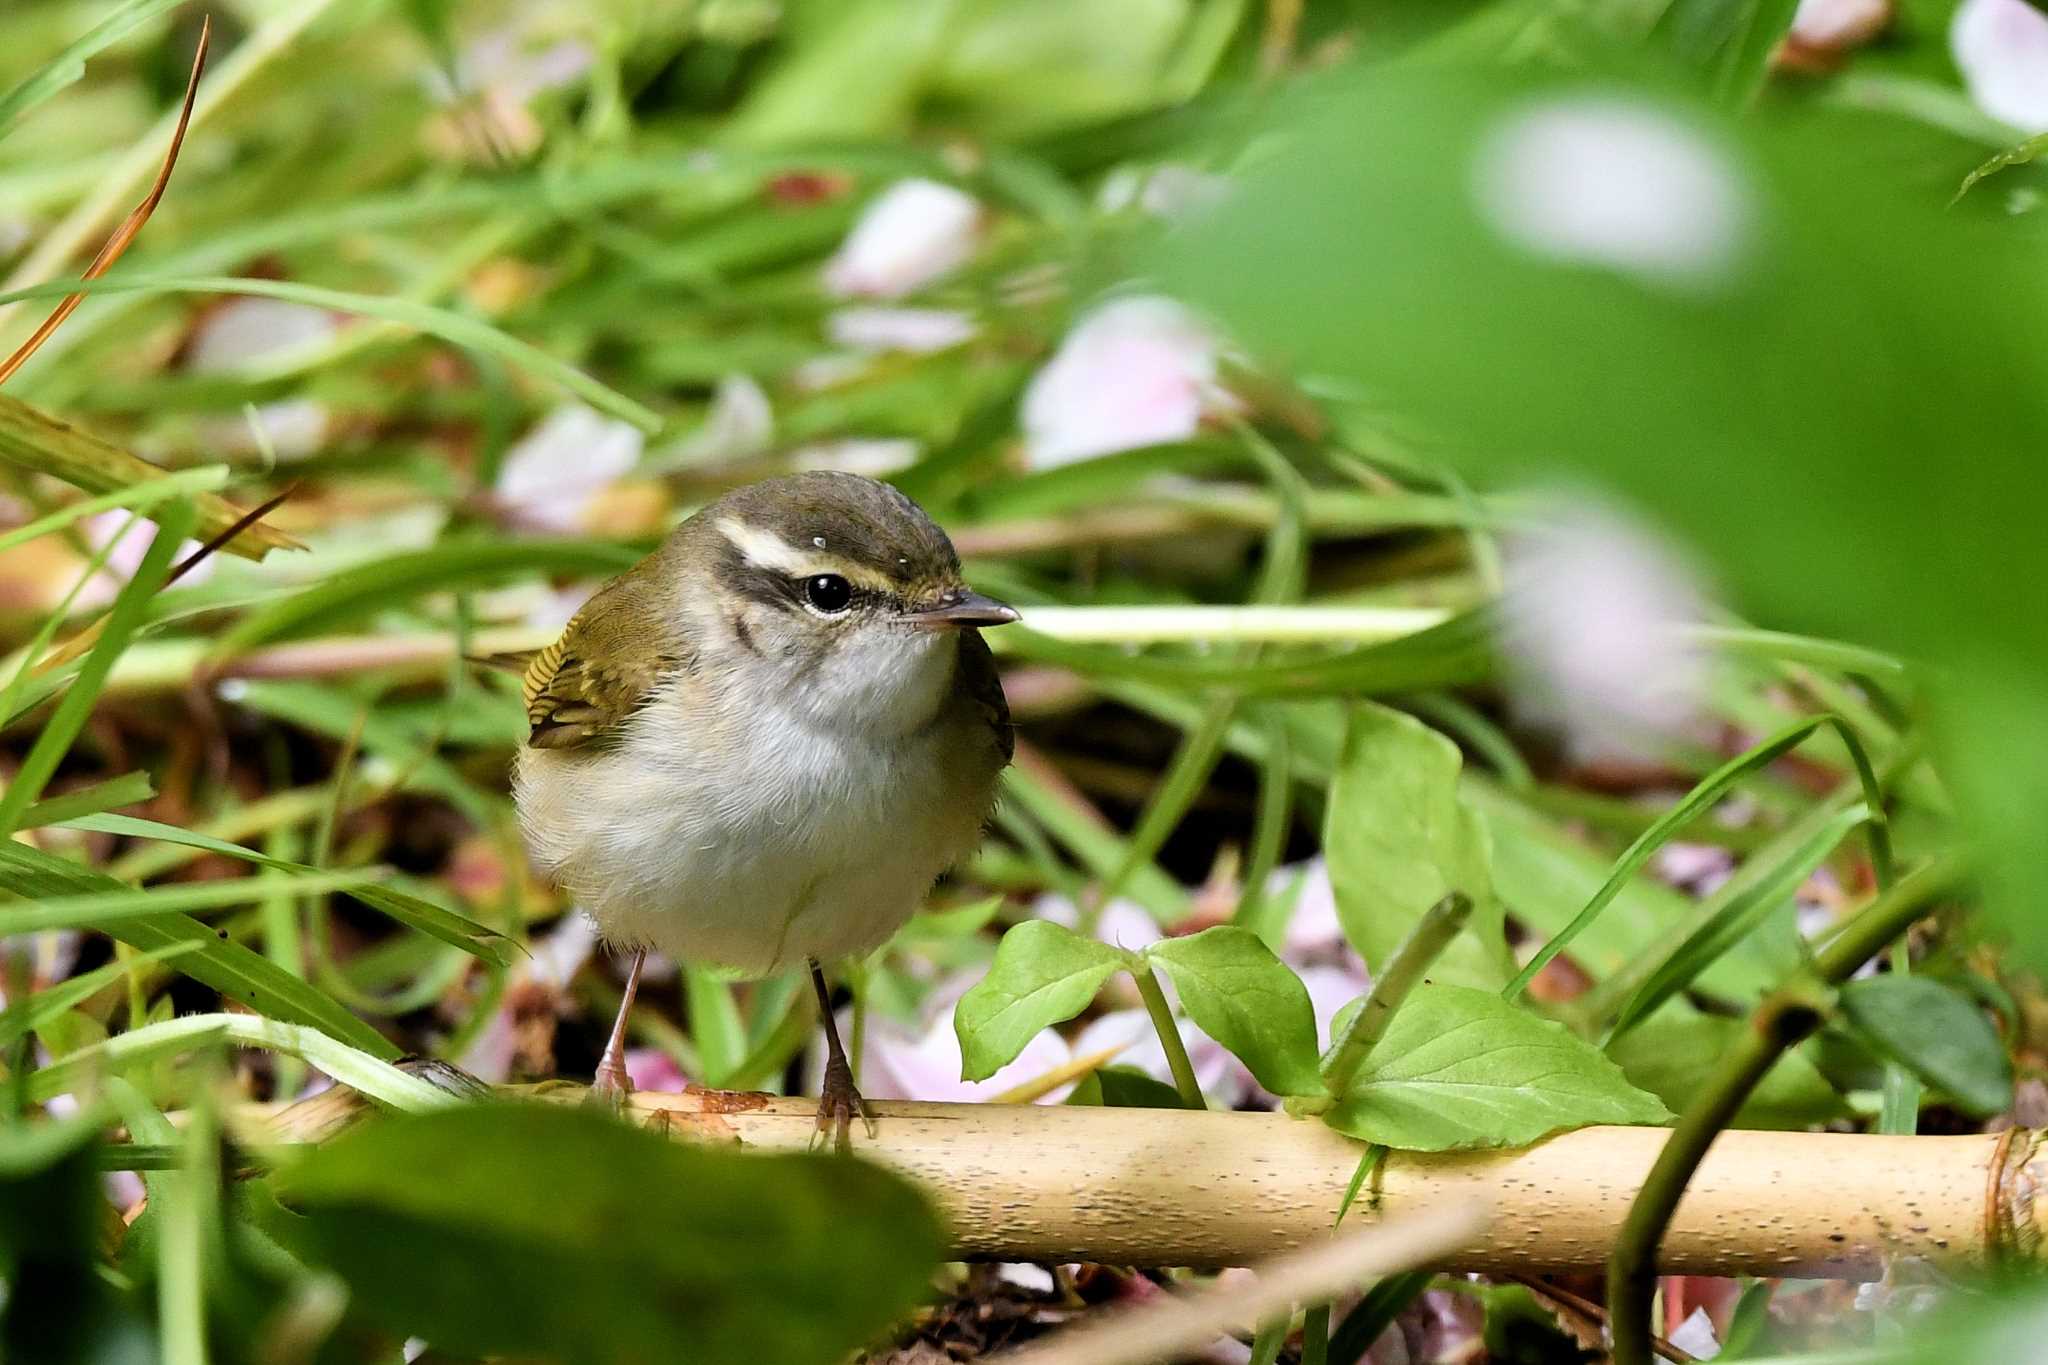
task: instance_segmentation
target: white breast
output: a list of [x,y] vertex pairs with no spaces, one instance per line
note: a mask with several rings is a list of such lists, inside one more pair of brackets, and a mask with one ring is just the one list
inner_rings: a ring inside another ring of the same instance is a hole
[[954,653],[948,645],[935,695],[928,676],[899,678],[931,698],[911,733],[890,733],[911,717],[904,708],[855,709],[884,725],[849,724],[828,705],[833,679],[806,691],[806,706],[739,679],[719,690],[720,703],[708,714],[700,697],[687,715],[676,697],[657,699],[636,718],[620,745],[605,751],[522,750],[517,783],[522,820],[536,859],[597,920],[608,939],[653,947],[678,958],[763,974],[810,958],[831,959],[866,952],[884,941],[916,909],[938,875],[973,848],[992,799],[996,769],[974,719],[946,709]]

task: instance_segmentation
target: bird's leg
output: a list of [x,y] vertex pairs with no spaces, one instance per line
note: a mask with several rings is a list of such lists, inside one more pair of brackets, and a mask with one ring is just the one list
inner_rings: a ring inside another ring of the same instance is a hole
[[827,1057],[816,1120],[819,1137],[831,1132],[835,1149],[843,1153],[850,1148],[849,1132],[853,1116],[860,1113],[870,1137],[874,1137],[874,1123],[866,1104],[855,1085],[850,1065],[840,1040],[826,982],[819,963],[814,959],[809,964],[827,1044]]
[[622,1106],[632,1088],[623,1059],[628,1018],[635,1001],[638,985],[646,954],[645,948],[635,952],[625,985],[622,1001],[611,1033],[598,1065],[591,1089],[594,1098],[615,1107]]

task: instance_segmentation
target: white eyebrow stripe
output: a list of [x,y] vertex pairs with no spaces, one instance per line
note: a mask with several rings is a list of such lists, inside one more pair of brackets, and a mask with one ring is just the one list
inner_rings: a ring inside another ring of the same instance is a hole
[[894,586],[887,576],[836,556],[791,545],[773,533],[726,516],[715,521],[716,529],[737,549],[749,565],[795,577],[807,577],[820,574],[836,574],[861,587],[877,590],[890,590]]

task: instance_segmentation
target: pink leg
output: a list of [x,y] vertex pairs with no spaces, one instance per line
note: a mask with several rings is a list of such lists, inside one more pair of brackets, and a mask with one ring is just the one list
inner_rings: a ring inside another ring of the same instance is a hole
[[594,1093],[613,1103],[620,1103],[633,1091],[624,1062],[624,1053],[627,1022],[635,1000],[646,951],[642,949],[635,952],[625,985],[621,1005],[608,1041],[597,1068],[592,1088]]

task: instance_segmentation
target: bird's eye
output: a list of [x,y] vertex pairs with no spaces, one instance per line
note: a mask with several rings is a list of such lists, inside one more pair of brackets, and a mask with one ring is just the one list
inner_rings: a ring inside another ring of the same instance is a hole
[[808,578],[805,583],[805,598],[814,609],[827,614],[836,614],[846,610],[852,599],[852,588],[844,577],[832,574],[822,574]]

